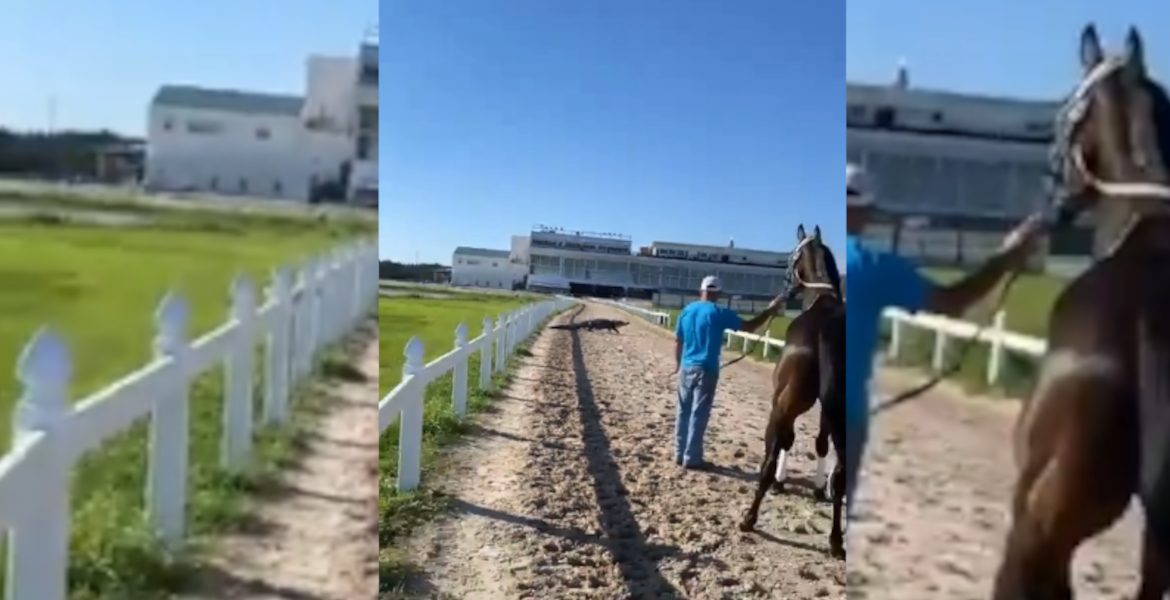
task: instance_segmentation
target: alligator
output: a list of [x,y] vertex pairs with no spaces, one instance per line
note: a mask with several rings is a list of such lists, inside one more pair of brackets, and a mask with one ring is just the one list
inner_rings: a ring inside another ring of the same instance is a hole
[[628,322],[611,319],[592,319],[574,323],[550,326],[552,329],[571,330],[578,330],[582,329],[591,331],[602,330],[608,330],[614,333],[620,333],[620,328],[629,324]]

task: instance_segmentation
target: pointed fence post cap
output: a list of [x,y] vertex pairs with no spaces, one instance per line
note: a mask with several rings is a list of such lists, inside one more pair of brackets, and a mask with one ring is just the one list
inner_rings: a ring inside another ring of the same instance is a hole
[[231,297],[232,311],[233,315],[238,317],[251,312],[254,308],[255,304],[255,288],[250,278],[245,274],[240,273],[233,280],[231,288]]
[[484,316],[482,323],[484,332],[489,332],[492,328],[493,321],[492,321],[491,317]]
[[72,366],[68,348],[64,340],[48,327],[42,327],[33,336],[22,351],[17,362],[16,378],[23,384],[24,391],[17,404],[14,421],[17,431],[46,429],[61,419],[67,408],[67,391],[72,373]]
[[182,296],[172,291],[166,294],[160,302],[154,313],[156,332],[154,347],[156,355],[174,354],[187,340],[187,327],[189,316],[189,308]]
[[462,347],[466,345],[468,337],[468,327],[462,322],[455,328],[455,343],[457,347]]
[[405,346],[404,351],[405,362],[403,368],[403,372],[404,376],[415,374],[421,371],[424,366],[424,361],[425,350],[423,342],[416,336],[412,336]]

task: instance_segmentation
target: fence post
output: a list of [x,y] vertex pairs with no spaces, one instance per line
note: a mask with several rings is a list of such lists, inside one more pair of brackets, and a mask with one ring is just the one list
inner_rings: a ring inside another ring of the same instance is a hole
[[266,376],[264,402],[264,422],[269,424],[286,422],[289,399],[289,342],[292,317],[289,276],[285,269],[278,268],[273,271],[269,297],[273,304],[270,327],[268,334],[266,361]]
[[901,319],[895,316],[890,319],[891,323],[891,341],[888,350],[888,358],[895,361],[900,355],[900,347],[902,335],[902,329],[903,325]]
[[189,444],[189,396],[190,376],[187,366],[189,347],[187,328],[189,311],[185,302],[177,294],[169,293],[163,299],[155,313],[156,331],[154,354],[156,359],[167,358],[172,360],[164,389],[154,397],[150,427],[146,503],[153,528],[165,545],[172,549],[180,548],[185,533]]
[[462,417],[466,414],[467,404],[467,385],[468,357],[469,353],[464,351],[467,341],[468,330],[464,323],[460,323],[455,330],[455,347],[459,352],[455,362],[453,376],[453,405],[457,416]]
[[1002,365],[1004,351],[1005,311],[1001,309],[994,316],[991,332],[990,349],[988,361],[987,382],[990,385],[994,385],[998,382]]
[[749,338],[745,336],[743,338],[742,337],[743,341],[742,347],[743,346],[742,352],[746,354],[748,352],[749,348]]
[[232,314],[236,327],[231,337],[231,344],[225,360],[224,411],[223,442],[221,458],[221,465],[227,470],[234,472],[245,466],[251,450],[252,400],[255,346],[253,336],[255,316],[255,297],[251,281],[244,275],[237,275],[232,286]]
[[762,355],[765,360],[768,358],[770,350],[771,345],[770,330],[765,328],[764,335]]
[[405,346],[404,355],[406,360],[403,369],[403,376],[409,381],[402,410],[399,449],[399,473],[397,488],[399,492],[411,491],[418,486],[421,474],[421,451],[425,386],[422,381],[422,376],[425,369],[424,360],[424,344],[416,337],[412,337]]
[[15,406],[13,445],[19,444],[24,437],[40,433],[46,437],[28,460],[36,462],[28,466],[38,475],[29,479],[33,486],[25,492],[36,501],[28,504],[28,511],[9,533],[7,596],[10,600],[62,600],[66,599],[68,556],[71,517],[70,500],[71,452],[68,446],[68,390],[72,373],[71,360],[65,342],[47,328],[41,328],[25,347],[17,364],[17,377],[23,386],[23,393]]
[[942,371],[946,356],[946,351],[948,340],[948,334],[940,329],[936,331],[934,352],[933,354],[932,367],[935,373]]
[[505,315],[500,315],[498,318],[496,331],[494,336],[496,341],[496,360],[495,362],[496,372],[503,372],[506,359],[506,343],[507,323]]
[[484,339],[480,348],[480,380],[479,385],[480,389],[486,391],[490,386],[492,370],[492,358],[493,354],[492,339],[492,321],[490,317],[484,317],[482,322]]

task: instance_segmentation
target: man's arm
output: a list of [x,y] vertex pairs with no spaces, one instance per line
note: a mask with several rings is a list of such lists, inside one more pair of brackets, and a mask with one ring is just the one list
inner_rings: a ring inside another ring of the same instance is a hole
[[683,342],[681,337],[676,337],[675,342],[675,351],[674,355],[675,359],[675,369],[676,373],[679,369],[681,364],[681,357],[683,346]]
[[741,331],[754,332],[758,329],[770,318],[777,314],[783,307],[787,296],[781,295],[773,299],[765,310],[755,317],[746,321],[741,320],[738,329]]
[[1031,253],[1033,245],[1042,225],[1038,218],[1030,218],[1009,234],[1002,249],[993,256],[976,271],[956,282],[948,285],[933,285],[928,292],[925,303],[925,309],[948,316],[958,317],[992,291],[1008,272],[1014,269],[1023,267]]

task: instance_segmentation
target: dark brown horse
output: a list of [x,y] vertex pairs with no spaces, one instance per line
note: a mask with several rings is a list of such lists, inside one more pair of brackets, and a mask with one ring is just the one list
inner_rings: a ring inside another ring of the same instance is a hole
[[806,294],[805,310],[789,324],[785,338],[785,348],[773,371],[773,389],[771,409],[765,434],[765,450],[757,488],[753,501],[739,526],[745,532],[754,528],[763,498],[776,477],[782,455],[792,448],[795,438],[795,420],[820,400],[822,432],[827,431],[839,458],[832,474],[833,522],[830,537],[831,554],[845,559],[842,526],[842,511],[845,492],[843,462],[845,447],[845,308],[836,261],[828,247],[822,243],[819,227],[808,237],[802,225],[797,232],[798,244],[791,256],[788,273],[792,292],[802,291]]
[[1102,224],[1116,223],[1113,248],[1067,287],[1057,299],[1049,323],[1049,346],[1034,392],[1020,415],[1015,442],[1019,474],[1012,506],[1013,521],[994,591],[997,600],[1071,598],[1070,564],[1076,548],[1117,521],[1136,493],[1146,510],[1140,600],[1161,600],[1170,588],[1170,217],[1166,211],[1170,203],[1170,103],[1164,90],[1147,76],[1139,34],[1130,29],[1125,57],[1105,57],[1092,25],[1082,32],[1081,51],[1084,79],[1058,118],[1053,167],[1065,222],[1087,208],[1096,210]]

